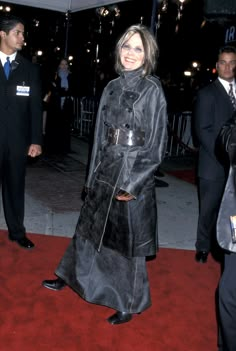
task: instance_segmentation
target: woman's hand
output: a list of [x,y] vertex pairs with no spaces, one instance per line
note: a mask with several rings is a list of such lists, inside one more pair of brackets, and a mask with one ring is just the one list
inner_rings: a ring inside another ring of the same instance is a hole
[[115,198],[119,201],[123,201],[127,202],[134,199],[134,196],[122,190],[120,190],[117,194]]
[[31,144],[28,151],[28,156],[32,157],[36,157],[40,155],[42,153],[42,149],[40,145],[35,144]]

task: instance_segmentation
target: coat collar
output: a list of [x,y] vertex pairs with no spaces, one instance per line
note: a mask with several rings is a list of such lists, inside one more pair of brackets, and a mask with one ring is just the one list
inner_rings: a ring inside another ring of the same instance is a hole
[[135,70],[129,71],[123,71],[121,74],[121,85],[125,88],[130,88],[134,87],[137,83],[139,81],[142,79],[141,73],[143,68],[142,67]]
[[17,53],[15,60],[12,61],[11,66],[12,71],[13,71],[18,68],[19,65],[22,61],[22,56]]

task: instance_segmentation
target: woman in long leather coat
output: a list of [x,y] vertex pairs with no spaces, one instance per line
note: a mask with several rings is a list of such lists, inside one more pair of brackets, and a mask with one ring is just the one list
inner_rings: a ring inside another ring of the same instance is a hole
[[228,156],[230,163],[229,173],[219,212],[217,224],[217,237],[219,244],[225,251],[224,269],[219,286],[219,307],[221,339],[220,351],[236,351],[236,172],[236,111],[233,117],[222,129],[220,135],[219,140]]
[[140,313],[151,305],[149,286],[146,267],[146,256],[155,255],[157,250],[157,214],[155,192],[154,174],[164,157],[167,138],[167,123],[166,102],[159,79],[151,74],[155,68],[157,52],[157,45],[155,39],[145,26],[133,25],[122,36],[116,46],[116,67],[119,77],[108,83],[102,95],[97,116],[93,149],[88,177],[86,185],[88,192],[84,205],[81,211],[75,234],[58,267],[55,272],[59,278],[55,280],[46,280],[42,284],[49,289],[58,290],[68,285],[87,301],[113,308],[118,311],[108,318],[108,323],[117,324],[128,322],[134,313]]

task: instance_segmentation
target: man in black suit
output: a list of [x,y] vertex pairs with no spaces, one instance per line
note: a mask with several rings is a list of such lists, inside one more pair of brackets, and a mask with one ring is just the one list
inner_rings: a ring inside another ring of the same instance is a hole
[[228,164],[219,154],[216,140],[221,128],[232,116],[234,111],[234,107],[229,96],[230,84],[232,83],[233,92],[235,95],[235,87],[234,70],[236,66],[236,48],[227,46],[220,49],[216,66],[218,74],[218,79],[199,91],[196,100],[194,110],[194,126],[195,132],[199,145],[198,174],[199,206],[199,213],[196,246],[196,254],[195,258],[197,262],[206,263],[209,252],[213,250],[214,244],[216,241],[215,231],[216,221],[220,204],[224,189],[228,171]]
[[[38,68],[29,61],[22,57],[18,52],[22,47],[24,43],[24,25],[22,20],[13,16],[5,16],[0,19],[0,176],[2,188],[2,195],[5,218],[8,227],[9,239],[15,242],[24,248],[30,249],[35,246],[26,236],[24,224],[24,209],[25,177],[27,160],[27,156],[35,157],[41,154],[42,129],[41,83]],[[10,64],[8,70],[9,75],[5,74],[4,66],[8,60]]]

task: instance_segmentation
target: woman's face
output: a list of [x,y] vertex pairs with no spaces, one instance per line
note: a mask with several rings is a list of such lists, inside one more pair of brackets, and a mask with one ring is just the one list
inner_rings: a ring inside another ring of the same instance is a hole
[[121,49],[120,56],[121,62],[124,68],[124,69],[128,71],[137,69],[143,65],[145,57],[144,49],[140,35],[136,33],[130,37],[123,45]]
[[68,62],[65,60],[61,60],[60,64],[59,65],[59,69],[66,70],[68,70]]

